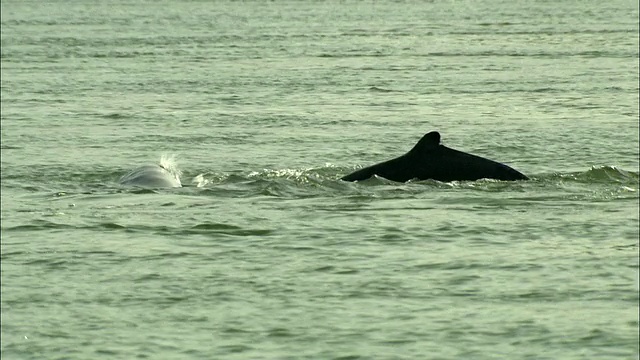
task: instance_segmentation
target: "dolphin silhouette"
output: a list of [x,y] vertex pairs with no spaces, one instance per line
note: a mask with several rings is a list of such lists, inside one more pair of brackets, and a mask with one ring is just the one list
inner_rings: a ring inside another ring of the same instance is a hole
[[431,179],[444,182],[457,181],[472,181],[484,178],[509,181],[530,179],[527,176],[508,166],[498,162],[446,147],[440,144],[440,134],[435,130],[424,135],[416,145],[407,153],[399,157],[358,170],[340,179],[346,181],[357,181],[364,180],[376,175],[392,181],[403,182],[413,179],[424,180]]
[[173,173],[158,163],[153,165],[146,165],[136,168],[120,178],[119,183],[122,185],[135,186],[149,188],[180,187],[182,187],[178,174]]

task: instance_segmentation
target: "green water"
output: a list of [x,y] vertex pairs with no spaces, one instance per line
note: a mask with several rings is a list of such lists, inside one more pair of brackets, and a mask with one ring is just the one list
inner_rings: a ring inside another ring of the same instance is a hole
[[[177,2],[33,2],[12,0],[1,3],[1,354],[4,359],[132,359],[638,359],[639,118],[638,1],[475,1]],[[414,181],[403,185],[379,178],[353,184],[337,180],[350,171],[406,153],[424,133],[439,130],[444,145],[508,164],[532,178],[526,182],[458,182]],[[161,154],[176,154],[185,188],[148,190],[121,187],[116,180],[134,167],[159,161]]]

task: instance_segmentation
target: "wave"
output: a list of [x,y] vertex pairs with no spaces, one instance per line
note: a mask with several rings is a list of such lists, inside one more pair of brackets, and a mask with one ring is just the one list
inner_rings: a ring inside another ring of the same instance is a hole
[[582,183],[593,183],[604,184],[608,183],[615,184],[621,184],[636,185],[637,187],[640,177],[640,172],[627,171],[614,166],[592,166],[589,170],[581,172],[558,173],[554,173],[550,175],[543,175],[539,177],[542,180],[555,180],[570,181]]
[[[326,181],[337,180],[343,175],[354,169],[343,167],[337,167],[329,164],[323,167],[300,169],[264,169],[260,171],[253,171],[243,175],[234,174],[232,175],[219,174],[215,175],[211,174],[212,178],[216,178],[218,181],[211,181],[207,183],[264,179],[289,179],[301,184],[308,183],[317,183]],[[625,170],[615,166],[608,166],[593,166],[586,171],[572,172],[560,172],[533,174],[526,174],[531,177],[531,180],[525,182],[542,182],[559,179],[564,180],[588,183],[613,183],[611,184],[628,183],[632,184],[638,182],[640,178],[640,172]],[[399,183],[380,178],[373,178],[359,183]],[[476,181],[467,181],[467,183],[480,182],[493,182],[504,183],[501,181],[484,179]],[[441,182],[430,180],[425,180],[421,181],[409,181],[412,183],[439,183]],[[201,177],[207,176],[204,173],[199,175]]]
[[[191,182],[182,186],[205,189],[218,188],[222,187],[237,195],[237,190],[251,188],[263,188],[263,195],[281,195],[283,189],[277,190],[282,186],[286,188],[305,188],[312,189],[325,188],[330,190],[361,187],[382,186],[416,186],[442,188],[513,188],[535,186],[535,184],[544,184],[561,182],[566,183],[623,185],[635,189],[639,189],[640,172],[626,170],[613,166],[593,166],[586,171],[572,172],[561,172],[529,174],[531,181],[507,182],[488,179],[483,179],[475,181],[457,181],[446,183],[433,180],[411,180],[404,184],[377,177],[356,183],[349,183],[339,180],[341,176],[354,169],[346,167],[339,167],[329,164],[321,167],[303,168],[264,169],[242,173],[201,172],[191,178]],[[165,158],[161,164],[171,171],[182,175],[182,171],[178,169],[173,158]]]
[[[353,167],[341,167],[329,164],[320,167],[267,169],[239,172],[214,172],[199,168],[194,172],[183,172],[178,166],[175,156],[163,155],[158,164],[178,178],[183,178],[184,189],[174,188],[146,189],[134,188],[124,188],[117,183],[125,171],[121,168],[106,169],[102,167],[86,170],[82,170],[71,167],[49,166],[40,168],[30,168],[28,172],[8,176],[3,174],[3,190],[17,188],[30,193],[54,199],[76,197],[96,196],[102,194],[143,194],[176,192],[190,194],[230,197],[272,196],[290,198],[314,196],[340,196],[388,190],[412,193],[430,191],[427,189],[470,189],[486,191],[524,191],[538,187],[559,186],[575,184],[582,188],[593,185],[599,188],[625,189],[632,193],[639,189],[640,173],[609,165],[593,166],[583,171],[563,172],[527,173],[531,180],[527,181],[507,182],[488,180],[443,183],[432,180],[412,180],[404,184],[377,177],[355,183],[349,183],[339,180],[341,176],[352,171]],[[36,179],[41,182],[34,185]]]

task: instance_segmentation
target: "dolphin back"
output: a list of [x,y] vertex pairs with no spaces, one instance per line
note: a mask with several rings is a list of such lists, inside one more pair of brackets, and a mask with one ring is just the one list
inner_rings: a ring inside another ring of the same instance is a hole
[[137,168],[128,173],[120,178],[119,182],[121,185],[134,186],[149,188],[182,187],[179,177],[159,165],[146,165]]
[[435,153],[423,156],[423,159],[417,159],[417,163],[421,164],[418,177],[422,179],[428,178],[446,182],[451,181],[473,181],[481,179],[492,179],[506,181],[527,180],[530,178],[505,164],[478,156],[453,149],[441,145]]
[[446,147],[440,144],[440,134],[434,131],[424,135],[418,143],[408,152],[400,157],[358,170],[341,178],[345,181],[359,181],[367,179],[375,175],[394,181],[405,182],[412,179],[425,180],[431,179],[444,182],[457,181],[473,181],[485,178],[505,181],[528,180],[527,176],[504,164],[488,159]]
[[400,178],[404,178],[401,173],[399,175],[400,170],[404,169],[402,156],[399,158],[393,159],[388,161],[360,169],[352,173],[342,177],[341,180],[353,182],[354,181],[362,181],[377,175],[386,179],[394,181],[406,181],[412,179],[410,178],[403,180],[396,180]]

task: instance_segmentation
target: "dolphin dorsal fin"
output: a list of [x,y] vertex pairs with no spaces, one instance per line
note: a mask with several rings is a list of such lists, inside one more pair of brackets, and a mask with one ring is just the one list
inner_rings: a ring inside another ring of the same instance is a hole
[[414,147],[410,152],[414,152],[418,151],[421,152],[433,149],[440,145],[440,135],[438,131],[433,131],[424,135]]
[[424,135],[420,142],[427,141],[431,145],[436,146],[440,144],[440,141],[441,137],[438,131],[433,131]]

